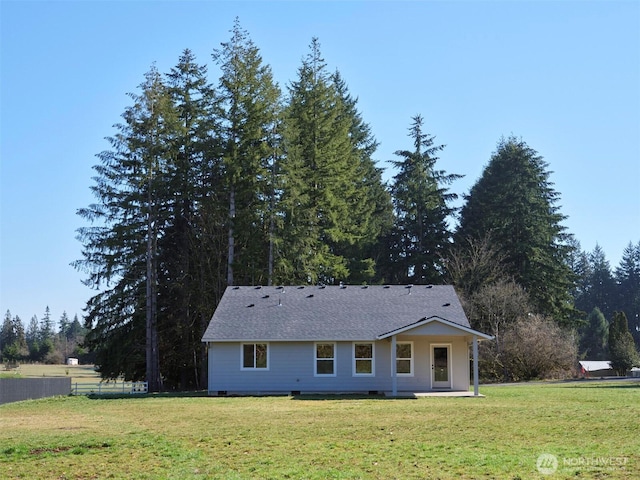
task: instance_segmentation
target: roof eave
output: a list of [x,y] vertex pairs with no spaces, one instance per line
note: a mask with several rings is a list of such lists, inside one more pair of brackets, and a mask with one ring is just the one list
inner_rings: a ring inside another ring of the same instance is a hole
[[438,322],[451,327],[462,331],[471,335],[479,337],[480,340],[493,340],[495,337],[473,329],[445,319],[437,316],[431,316],[433,317],[424,318],[414,323],[383,333],[377,337],[378,340],[382,340],[405,332],[433,322]]

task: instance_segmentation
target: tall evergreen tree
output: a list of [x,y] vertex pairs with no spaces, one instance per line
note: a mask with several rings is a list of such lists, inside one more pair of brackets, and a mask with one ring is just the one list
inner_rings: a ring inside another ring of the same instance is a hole
[[357,164],[356,186],[354,198],[351,204],[352,217],[358,222],[359,231],[357,240],[352,243],[344,242],[335,246],[335,252],[346,258],[349,275],[347,279],[351,284],[368,283],[375,280],[377,263],[382,259],[381,240],[391,229],[393,222],[393,207],[390,194],[382,179],[383,169],[378,167],[372,158],[379,144],[372,134],[370,126],[365,122],[357,108],[357,99],[350,94],[346,82],[337,70],[331,77],[342,106],[342,114],[350,123],[349,135],[352,145],[353,162]]
[[267,283],[268,242],[271,169],[273,156],[274,134],[280,107],[280,91],[274,81],[270,67],[264,64],[258,50],[236,18],[233,29],[231,41],[222,43],[222,48],[213,51],[213,59],[220,65],[222,73],[219,84],[218,92],[223,110],[220,136],[223,143],[224,185],[228,200],[228,212],[227,285]]
[[581,310],[586,315],[587,311],[579,305],[581,301],[580,299],[586,296],[590,290],[591,273],[591,265],[589,259],[589,254],[581,249],[580,242],[574,237],[570,237],[567,242],[570,247],[567,263],[574,276],[574,282],[571,291],[571,296],[577,309]]
[[70,328],[71,322],[65,310],[63,312],[59,320],[59,334],[66,339]]
[[12,317],[10,311],[7,309],[0,331],[0,359],[11,362],[19,360],[23,358],[28,354],[24,328],[22,322],[18,316]]
[[613,312],[616,307],[616,287],[609,262],[606,259],[605,253],[599,245],[595,245],[594,251],[587,255],[588,266],[583,272],[587,274],[582,280],[582,289],[581,293],[575,300],[575,305],[577,309],[586,312],[591,312],[594,308],[598,308],[606,318],[611,318]]
[[622,376],[626,375],[631,368],[636,366],[640,366],[640,357],[634,343],[633,338],[629,330],[626,315],[622,312],[615,312],[611,321],[609,329],[609,358],[612,369]]
[[28,354],[28,350],[26,340],[26,334],[23,322],[22,321],[19,316],[15,315],[13,321],[14,331],[16,335],[15,347],[20,358],[25,358]]
[[640,241],[636,244],[630,243],[625,249],[620,263],[615,272],[615,278],[617,285],[617,308],[625,313],[629,326],[637,347],[640,348]]
[[40,340],[42,341],[53,338],[55,333],[54,330],[54,323],[51,317],[50,308],[46,306],[44,315],[41,321],[40,334]]
[[590,360],[608,360],[608,347],[609,325],[603,313],[596,306],[588,316],[586,325],[580,329],[579,354],[584,358]]
[[13,327],[13,323],[11,313],[8,309],[5,314],[0,332],[0,356],[4,349],[12,344],[16,340],[16,336]]
[[160,349],[164,365],[163,374],[169,383],[166,388],[198,388],[202,385],[206,353],[200,340],[218,295],[203,286],[207,284],[198,265],[208,261],[211,254],[208,241],[202,237],[202,219],[205,215],[218,218],[217,225],[211,225],[219,236],[222,226],[219,211],[208,211],[217,207],[220,200],[218,192],[222,176],[219,142],[215,131],[219,113],[214,91],[207,81],[207,67],[198,64],[192,52],[188,49],[183,51],[176,66],[166,75],[167,90],[175,110],[176,118],[171,158],[176,160],[169,164],[166,189],[174,195],[168,203],[169,219],[159,244],[159,257],[161,261],[159,288],[160,311],[159,328],[162,333]]
[[458,238],[481,238],[490,233],[500,250],[505,253],[505,264],[508,272],[527,292],[536,311],[550,316],[562,323],[572,322],[574,314],[570,292],[573,281],[573,275],[568,263],[571,249],[565,227],[560,223],[566,218],[560,212],[557,204],[560,195],[553,188],[546,162],[522,140],[512,137],[501,140],[480,178],[473,186],[461,211],[460,224],[457,232]]
[[74,266],[89,273],[86,284],[102,291],[90,299],[87,305],[86,325],[92,329],[85,342],[95,351],[102,376],[106,378],[148,379],[150,392],[161,389],[159,354],[157,295],[158,271],[158,238],[167,226],[169,200],[173,195],[165,189],[169,166],[176,160],[169,157],[175,152],[174,141],[176,125],[176,115],[166,88],[157,69],[153,67],[146,75],[139,94],[130,94],[134,104],[123,113],[124,123],[115,126],[119,133],[107,139],[113,148],[98,155],[101,163],[93,168],[98,172],[92,190],[98,202],[78,211],[81,217],[98,225],[79,229],[79,239],[84,243],[83,260],[76,261]]
[[81,324],[78,318],[77,314],[75,314],[73,320],[70,324],[68,330],[65,332],[68,339],[77,339],[80,337],[84,338],[84,335],[86,335],[86,330]]
[[38,359],[40,331],[39,322],[37,316],[34,315],[30,320],[26,330],[26,334],[25,334],[29,358],[30,360],[37,361]]
[[362,234],[363,219],[354,214],[354,206],[363,200],[358,190],[360,161],[354,155],[354,146],[350,136],[353,121],[346,113],[341,97],[327,70],[325,62],[321,55],[319,41],[313,38],[309,53],[298,70],[298,78],[289,85],[289,99],[284,114],[283,137],[285,155],[279,169],[281,197],[279,203],[281,213],[277,239],[275,277],[279,283],[335,283],[349,278],[348,259],[343,256],[339,246],[355,244]]
[[422,116],[416,115],[412,119],[409,135],[413,141],[413,150],[399,150],[394,153],[403,159],[392,162],[399,171],[394,177],[391,189],[396,217],[395,225],[391,235],[390,250],[391,270],[387,281],[394,283],[441,283],[444,272],[443,258],[451,244],[451,233],[448,226],[448,218],[456,211],[449,203],[458,196],[449,192],[447,186],[462,176],[436,169],[437,154],[444,149],[444,145],[438,145],[434,143],[435,138],[424,131],[424,122]]

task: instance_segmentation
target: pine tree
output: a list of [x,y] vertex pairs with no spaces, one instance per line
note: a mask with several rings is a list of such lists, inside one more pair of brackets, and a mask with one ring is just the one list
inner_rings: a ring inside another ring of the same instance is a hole
[[0,332],[0,356],[2,356],[2,352],[15,341],[15,334],[13,330],[13,325],[12,318],[10,310],[7,310],[5,314]]
[[173,142],[177,118],[166,88],[157,69],[152,66],[140,87],[141,93],[130,95],[134,103],[123,114],[124,123],[115,126],[119,132],[108,140],[113,148],[98,155],[101,163],[94,167],[98,175],[92,190],[98,202],[78,211],[79,216],[98,225],[79,229],[79,239],[84,243],[83,260],[76,261],[74,266],[90,274],[85,283],[97,289],[107,287],[87,302],[87,326],[93,328],[86,338],[86,343],[96,354],[103,378],[148,379],[150,392],[161,389],[159,354],[157,295],[159,258],[158,253],[158,239],[168,224],[168,206],[173,194],[166,189],[169,167],[175,163]]
[[490,233],[499,249],[505,253],[505,264],[507,271],[528,293],[535,309],[539,313],[550,316],[560,323],[569,323],[573,321],[574,314],[570,293],[573,282],[573,275],[569,266],[569,255],[571,250],[565,228],[561,223],[566,217],[559,212],[557,204],[560,195],[553,188],[546,162],[522,140],[512,137],[501,140],[480,178],[473,186],[461,211],[460,224],[457,233],[457,238],[481,238]]
[[26,334],[24,326],[22,321],[19,316],[15,315],[13,319],[13,326],[16,337],[16,339],[14,343],[17,354],[20,359],[25,359],[28,355],[28,350],[26,340]]
[[606,318],[611,318],[613,312],[616,307],[616,297],[615,292],[616,288],[615,281],[611,273],[611,269],[604,252],[600,246],[597,244],[593,251],[587,255],[588,267],[585,271],[587,272],[581,294],[576,300],[575,305],[577,309],[588,312],[592,311],[594,308],[598,308]]
[[589,254],[581,249],[580,242],[574,237],[570,237],[567,242],[571,249],[568,255],[568,265],[574,276],[574,282],[571,290],[571,296],[574,302],[575,307],[579,310],[586,316],[589,310],[585,308],[587,302],[582,299],[586,299],[590,290],[590,285],[592,273],[591,266],[589,259]]
[[[159,282],[159,315],[160,347],[163,363],[163,372],[168,388],[199,388],[203,380],[201,373],[206,360],[206,353],[200,340],[206,326],[204,320],[209,318],[215,306],[216,293],[201,288],[203,284],[199,265],[210,260],[204,256],[210,254],[208,243],[201,234],[202,217],[211,206],[217,206],[219,200],[216,188],[221,182],[220,146],[215,131],[218,114],[214,91],[207,81],[207,67],[198,64],[192,52],[188,49],[182,52],[177,65],[166,75],[167,90],[176,116],[170,154],[165,189],[172,193],[172,198],[167,201],[168,221],[158,244],[161,265]],[[219,220],[218,229],[222,227]]]
[[0,331],[0,360],[14,362],[26,357],[28,352],[26,343],[24,327],[18,316],[12,317],[10,311],[7,309]]
[[34,315],[30,320],[25,334],[28,352],[29,359],[33,361],[37,361],[39,356],[38,354],[40,345],[39,341],[40,335],[40,330],[38,318]]
[[283,136],[285,155],[279,168],[281,196],[279,204],[281,215],[278,227],[275,277],[278,283],[335,283],[349,278],[348,261],[336,246],[356,243],[362,231],[350,208],[360,200],[357,185],[359,162],[354,159],[354,147],[350,138],[351,120],[346,114],[340,95],[328,72],[321,54],[318,40],[313,38],[309,53],[298,70],[298,78],[289,85],[289,98],[284,117]]
[[618,375],[623,376],[633,367],[640,366],[640,357],[634,343],[633,338],[629,330],[626,315],[622,312],[615,312],[610,324],[608,341],[609,343],[609,357],[612,369],[618,373]]
[[75,314],[73,320],[70,324],[68,329],[66,332],[67,338],[77,340],[82,337],[86,334],[86,330],[79,321],[77,314]]
[[67,338],[71,323],[71,322],[66,312],[67,311],[63,311],[58,323],[59,323],[59,335],[65,338]]
[[446,186],[462,176],[436,169],[437,153],[444,149],[444,145],[434,145],[435,137],[424,132],[423,117],[417,114],[412,120],[409,136],[413,141],[413,150],[399,150],[394,153],[403,159],[391,161],[399,171],[394,177],[391,189],[396,217],[395,225],[390,238],[390,261],[392,270],[387,281],[394,283],[411,283],[420,284],[441,282],[444,274],[443,258],[451,245],[451,233],[448,226],[448,218],[456,211],[449,203],[458,196],[449,192]]
[[48,306],[46,306],[44,315],[41,321],[40,332],[40,340],[42,341],[49,340],[53,339],[55,333],[54,330],[54,324],[51,315],[50,310]]
[[637,347],[640,348],[640,240],[635,246],[631,241],[624,251],[619,265],[615,272],[615,278],[617,285],[617,294],[616,303],[619,310],[624,312],[628,320],[631,333],[635,341]]
[[358,234],[354,243],[344,242],[335,246],[335,252],[346,258],[349,272],[348,282],[353,284],[370,283],[377,278],[377,264],[381,258],[381,240],[391,229],[393,222],[393,207],[390,194],[382,179],[383,169],[378,167],[372,158],[379,144],[372,134],[370,126],[365,122],[357,108],[357,99],[352,97],[345,81],[338,70],[331,77],[342,105],[341,115],[350,122],[349,136],[352,144],[353,162],[357,164],[356,189],[350,208],[355,225],[354,231]]
[[270,188],[274,135],[280,108],[280,92],[274,81],[270,67],[264,64],[257,48],[235,18],[231,41],[222,44],[222,48],[214,51],[213,60],[220,65],[222,73],[218,89],[218,94],[223,108],[220,137],[223,143],[224,185],[228,198],[228,212],[227,285],[267,283],[268,269],[267,263]]
[[587,319],[587,325],[581,328],[580,335],[579,352],[582,357],[589,360],[608,360],[608,347],[609,325],[603,313],[597,307],[592,310]]

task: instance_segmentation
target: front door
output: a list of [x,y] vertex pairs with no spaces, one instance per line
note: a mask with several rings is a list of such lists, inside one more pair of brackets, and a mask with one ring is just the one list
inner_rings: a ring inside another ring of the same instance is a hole
[[431,355],[432,383],[432,389],[451,388],[451,378],[450,345],[432,345]]

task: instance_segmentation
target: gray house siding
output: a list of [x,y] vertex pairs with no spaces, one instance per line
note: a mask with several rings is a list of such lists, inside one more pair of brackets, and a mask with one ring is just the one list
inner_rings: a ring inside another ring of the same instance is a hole
[[[378,346],[389,342],[376,342],[374,360],[375,376],[353,376],[352,342],[336,342],[335,376],[315,376],[315,342],[268,342],[269,348],[268,369],[245,370],[241,368],[241,342],[209,343],[209,392],[214,395],[218,392],[237,393],[287,393],[296,391],[305,392],[367,392],[373,390],[384,390],[390,388],[390,371],[388,346],[386,351]],[[381,378],[380,369],[387,372],[386,378]]]
[[[301,392],[351,392],[390,391],[392,387],[391,368],[391,343],[388,339],[374,342],[374,375],[354,375],[353,356],[353,342],[329,342],[336,343],[335,376],[315,376],[315,342],[268,342],[268,368],[251,370],[241,369],[241,358],[242,342],[221,342],[209,343],[209,393],[214,395],[223,392],[228,394],[239,393],[253,393],[257,394]],[[397,385],[399,391],[425,391],[431,389],[431,345],[451,345],[450,353],[452,382],[451,388],[457,390],[469,390],[469,358],[467,342],[464,337],[431,337],[408,335],[398,335],[397,342],[413,341],[413,373],[409,375],[397,375]]]
[[469,354],[469,350],[466,338],[458,336],[428,336],[398,335],[397,342],[412,341],[414,345],[414,376],[398,376],[398,391],[425,391],[432,390],[432,362],[431,353],[433,345],[444,346],[450,346],[450,374],[452,382],[451,390],[468,390],[470,385]]

